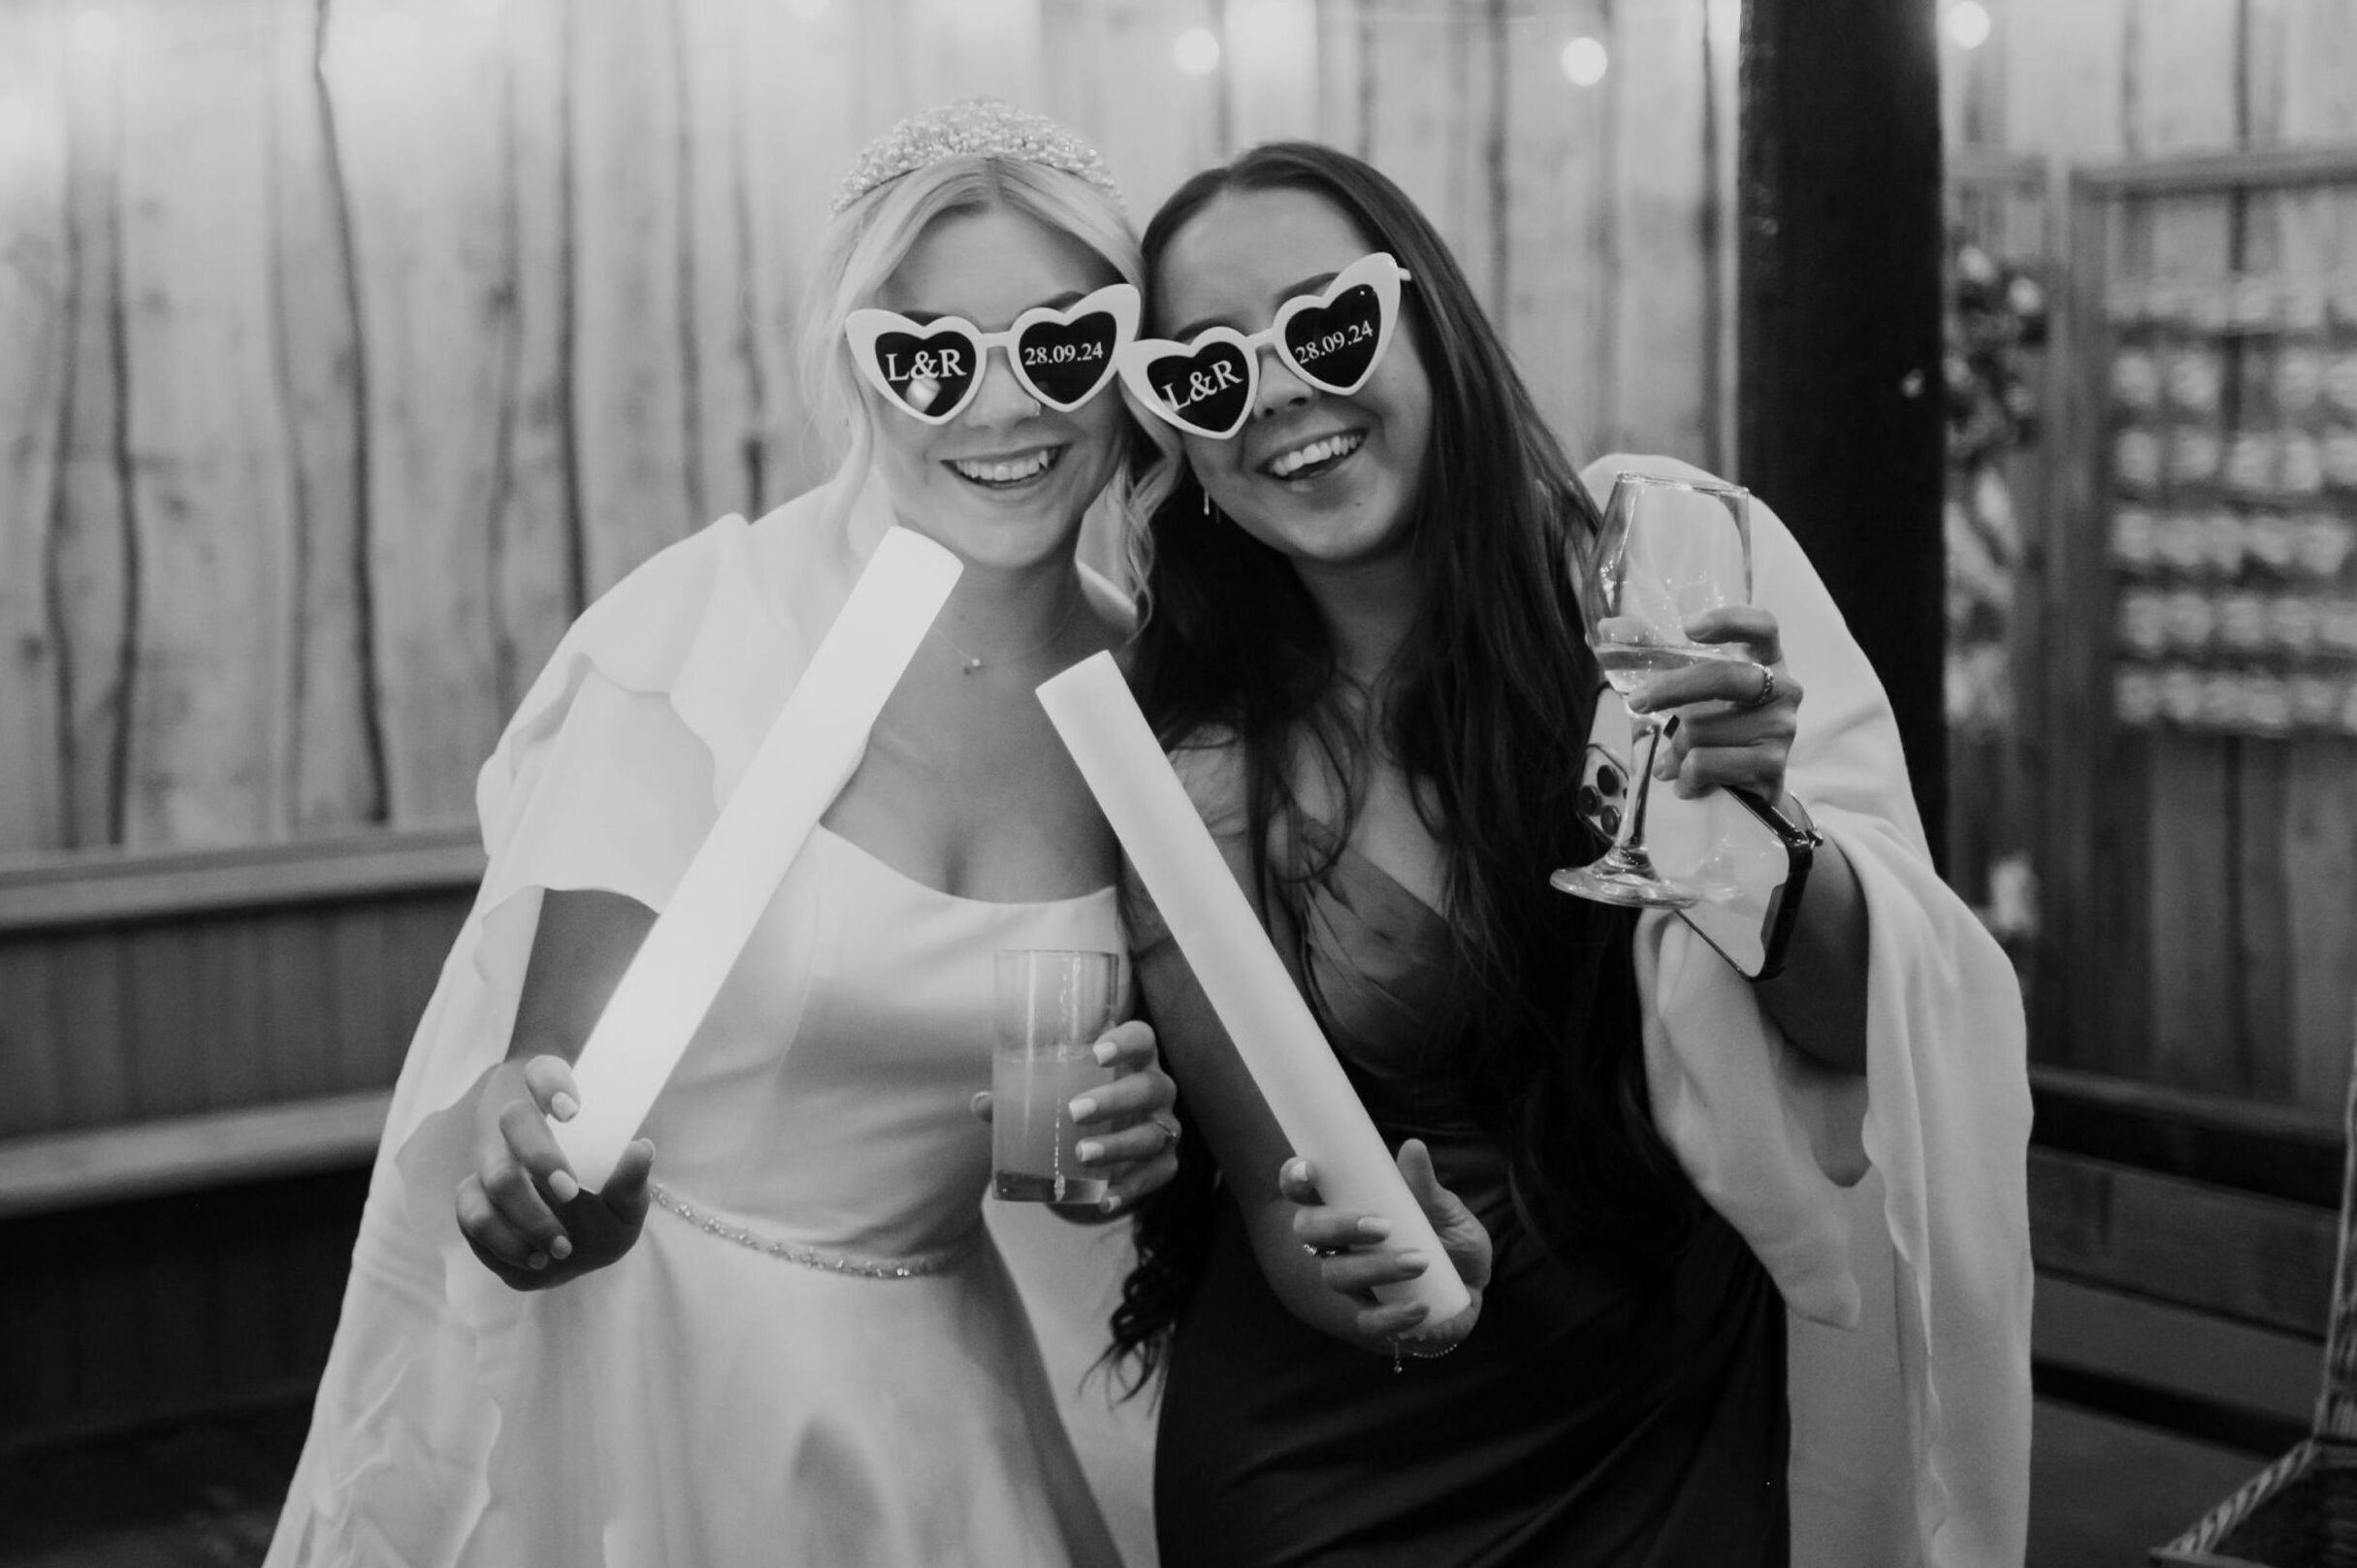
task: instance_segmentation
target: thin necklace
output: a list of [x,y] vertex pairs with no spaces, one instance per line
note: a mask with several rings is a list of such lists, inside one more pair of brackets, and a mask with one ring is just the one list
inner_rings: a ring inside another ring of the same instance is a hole
[[1077,585],[1073,591],[1064,613],[1052,630],[1039,642],[1017,652],[986,659],[969,653],[939,630],[938,626],[928,626],[927,633],[952,652],[960,661],[960,675],[969,676],[985,669],[1015,663],[1035,655],[1057,641],[1069,625],[1084,595]]

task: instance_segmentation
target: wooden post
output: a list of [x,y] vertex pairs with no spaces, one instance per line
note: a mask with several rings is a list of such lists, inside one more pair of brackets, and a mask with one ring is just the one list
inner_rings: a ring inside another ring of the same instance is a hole
[[1946,777],[1943,680],[1942,170],[1933,0],[1747,0],[1741,66],[1738,477],[1791,524],[1875,667],[1894,705],[1918,803],[1936,856],[1942,853]]

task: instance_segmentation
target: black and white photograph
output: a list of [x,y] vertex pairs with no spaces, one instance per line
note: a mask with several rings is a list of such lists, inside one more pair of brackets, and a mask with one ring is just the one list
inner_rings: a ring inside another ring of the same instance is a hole
[[0,1568],[2357,1568],[2357,0],[0,0]]

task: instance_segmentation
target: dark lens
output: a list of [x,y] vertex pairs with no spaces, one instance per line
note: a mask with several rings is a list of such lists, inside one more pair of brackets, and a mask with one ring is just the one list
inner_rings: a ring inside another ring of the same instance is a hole
[[1249,364],[1243,350],[1231,342],[1210,343],[1191,356],[1182,351],[1166,354],[1148,368],[1146,379],[1165,407],[1191,429],[1220,435],[1242,424],[1250,392]]
[[1067,409],[1078,404],[1100,387],[1112,369],[1119,324],[1111,311],[1093,311],[1068,324],[1041,321],[1023,331],[1016,345],[1019,366],[1030,384],[1049,401]]
[[1371,370],[1380,338],[1380,300],[1372,286],[1361,284],[1346,290],[1327,306],[1302,309],[1289,318],[1284,330],[1285,346],[1296,367],[1311,380],[1332,391],[1355,386]]
[[877,365],[893,395],[913,412],[931,415],[956,407],[976,376],[980,359],[972,339],[960,328],[945,327],[928,334],[884,333],[877,337],[874,350]]

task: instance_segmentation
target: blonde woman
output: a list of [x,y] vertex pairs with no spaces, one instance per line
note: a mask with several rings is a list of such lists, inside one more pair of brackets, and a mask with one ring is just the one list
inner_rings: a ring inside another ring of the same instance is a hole
[[[845,186],[815,282],[806,351],[852,441],[836,480],[752,524],[727,518],[647,561],[574,625],[483,770],[478,794],[491,865],[401,1078],[313,1428],[269,1559],[272,1564],[1101,1564],[1117,1560],[1057,1417],[1023,1311],[980,1219],[989,1141],[971,1101],[987,1080],[993,951],[1009,946],[1119,949],[1116,846],[1031,694],[1039,681],[1128,635],[1126,602],[1073,558],[1082,514],[1117,475],[1133,431],[1108,373],[1092,386],[1067,354],[1018,367],[1032,338],[1114,342],[1135,328],[1138,247],[1100,159],[1062,129],[997,105],[960,105],[905,122],[862,156]],[[601,1193],[580,1193],[547,1131],[577,1104],[567,1064],[879,537],[898,522],[959,555],[964,575],[625,1161]],[[1121,1025],[1098,1050],[1118,1074],[1096,1095],[1089,1141],[1115,1212],[1170,1176],[1173,1091],[1145,1025]]]

